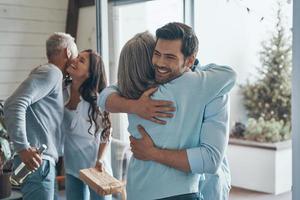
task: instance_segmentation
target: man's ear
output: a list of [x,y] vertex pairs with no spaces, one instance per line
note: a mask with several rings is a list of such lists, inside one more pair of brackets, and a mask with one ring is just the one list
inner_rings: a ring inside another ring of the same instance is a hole
[[196,55],[194,54],[190,55],[192,56],[187,57],[186,61],[185,62],[185,66],[188,66],[186,67],[191,68],[193,65],[195,61],[196,57]]
[[70,59],[72,54],[69,48],[66,48],[65,51],[67,59]]

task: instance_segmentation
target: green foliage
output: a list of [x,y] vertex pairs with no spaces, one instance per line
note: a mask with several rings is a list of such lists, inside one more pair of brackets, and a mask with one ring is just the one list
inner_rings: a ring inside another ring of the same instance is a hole
[[253,83],[248,82],[244,85],[240,87],[244,98],[244,103],[249,119],[245,134],[247,139],[253,139],[260,141],[274,142],[283,140],[290,139],[291,103],[291,38],[284,28],[282,21],[282,11],[279,3],[277,14],[277,20],[274,32],[270,40],[262,42],[262,50],[260,54],[261,67],[257,69],[260,75],[258,79]]
[[0,175],[2,174],[3,170],[11,170],[12,168],[12,151],[11,146],[9,142],[7,133],[6,129],[4,125],[3,110],[3,106],[1,102],[0,103]]
[[274,118],[270,120],[264,120],[261,116],[258,120],[253,118],[249,118],[245,132],[245,139],[252,140],[260,142],[274,142],[283,141],[289,139],[291,133],[290,126],[291,128],[290,123],[286,123],[285,124],[283,120],[277,122]]

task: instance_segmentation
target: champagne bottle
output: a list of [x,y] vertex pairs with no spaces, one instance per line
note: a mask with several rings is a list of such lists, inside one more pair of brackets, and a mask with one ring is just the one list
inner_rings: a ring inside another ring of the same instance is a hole
[[[12,185],[18,186],[22,184],[27,176],[33,172],[33,171],[28,170],[26,166],[22,161],[17,168],[14,171],[11,177],[10,176],[10,181]],[[40,148],[38,150],[39,154],[42,154],[47,148],[48,147],[44,144],[42,144]]]

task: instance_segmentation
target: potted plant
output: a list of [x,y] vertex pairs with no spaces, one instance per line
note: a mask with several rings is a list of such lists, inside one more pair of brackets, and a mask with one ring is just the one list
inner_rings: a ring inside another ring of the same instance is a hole
[[0,103],[0,199],[8,197],[11,195],[11,184],[9,180],[10,177],[13,169],[12,154],[11,146],[9,142],[7,133],[5,128],[3,116],[3,105],[1,101]]
[[275,30],[270,40],[262,42],[262,50],[260,54],[261,67],[258,68],[259,76],[255,82],[247,81],[246,85],[241,85],[241,91],[244,101],[244,105],[247,111],[248,121],[244,124],[240,122],[236,123],[231,132],[231,137],[229,143],[228,155],[232,173],[232,185],[252,190],[276,194],[282,193],[291,190],[292,167],[291,140],[290,142],[291,134],[291,41],[283,25],[281,5],[278,5]]

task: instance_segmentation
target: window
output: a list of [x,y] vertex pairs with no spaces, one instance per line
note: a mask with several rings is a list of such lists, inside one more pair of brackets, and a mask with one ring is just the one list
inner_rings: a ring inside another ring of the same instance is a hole
[[[182,23],[184,20],[184,0],[157,0],[155,1],[148,1],[137,3],[132,3],[123,5],[118,3],[114,2],[109,3],[108,7],[109,33],[109,52],[110,82],[112,84],[117,82],[118,59],[119,55],[122,48],[125,43],[136,34],[147,30],[154,34],[155,34],[156,29],[160,27],[169,22],[177,21]],[[119,114],[119,130],[114,131],[115,137],[116,137],[124,141],[128,141],[128,136],[127,129],[128,123],[127,118],[125,114]]]

